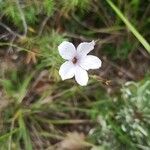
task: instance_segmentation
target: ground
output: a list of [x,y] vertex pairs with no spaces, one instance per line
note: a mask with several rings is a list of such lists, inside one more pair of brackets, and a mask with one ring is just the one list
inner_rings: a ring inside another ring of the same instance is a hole
[[[150,5],[149,0],[142,1],[138,0],[113,0],[64,0],[60,1],[50,0],[23,0],[11,0],[4,1],[0,1],[0,149],[5,150],[80,150],[105,150],[109,149],[118,150],[150,150],[150,100],[150,45],[149,47],[150,35],[149,29],[150,23]],[[90,53],[102,59],[102,68],[89,71],[89,80],[88,85],[83,87],[77,84],[74,79],[62,81],[58,73],[61,65],[64,61],[59,54],[57,45],[66,40],[71,42],[76,46],[84,41],[89,42],[93,40],[96,42],[95,49]]]

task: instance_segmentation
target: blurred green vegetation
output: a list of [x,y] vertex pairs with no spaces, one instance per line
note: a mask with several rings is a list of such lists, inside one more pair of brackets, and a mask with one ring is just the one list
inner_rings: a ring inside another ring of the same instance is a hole
[[[111,149],[116,150],[150,150],[150,144],[150,79],[149,72],[150,68],[149,41],[150,34],[149,30],[150,22],[150,5],[149,0],[139,1],[141,0],[113,0],[114,4],[109,0],[22,0],[0,0],[0,149],[5,150],[67,150],[87,149],[92,150],[107,150]],[[64,40],[72,41],[76,46],[81,42],[95,40],[96,46],[93,52],[102,60],[103,64],[102,68],[94,72],[90,72],[90,79],[89,84],[85,87],[81,87],[75,83],[74,79],[61,81],[58,72],[59,68],[63,61],[59,55],[57,47]],[[69,146],[65,149],[64,145]]]

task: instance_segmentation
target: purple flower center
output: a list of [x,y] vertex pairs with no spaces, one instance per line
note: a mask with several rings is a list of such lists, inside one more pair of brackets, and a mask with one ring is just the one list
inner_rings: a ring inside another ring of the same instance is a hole
[[75,64],[76,64],[78,60],[75,56],[72,60],[72,63]]

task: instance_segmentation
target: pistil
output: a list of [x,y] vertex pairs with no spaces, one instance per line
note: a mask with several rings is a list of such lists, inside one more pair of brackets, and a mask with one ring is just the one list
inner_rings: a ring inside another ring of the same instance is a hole
[[76,64],[77,62],[77,58],[75,56],[72,60],[73,64]]

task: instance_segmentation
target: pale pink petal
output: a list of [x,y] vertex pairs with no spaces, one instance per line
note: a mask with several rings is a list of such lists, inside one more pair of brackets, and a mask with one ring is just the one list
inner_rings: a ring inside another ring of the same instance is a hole
[[75,72],[75,65],[70,61],[66,61],[66,62],[62,64],[59,71],[59,75],[61,76],[62,80],[69,79],[73,77]]
[[84,57],[80,60],[80,64],[79,64],[82,68],[86,70],[93,69],[97,69],[101,67],[102,63],[102,62],[98,57],[91,55],[86,55],[88,56]]
[[90,42],[84,42],[78,45],[80,46],[77,47],[77,51],[78,55],[82,56],[86,56],[90,51],[94,49],[95,43],[94,41]]
[[76,54],[76,50],[73,44],[69,42],[65,41],[61,43],[58,47],[59,52],[62,57],[63,58],[67,60],[71,60]]
[[79,66],[76,66],[75,77],[75,79],[79,85],[80,84],[82,86],[83,86],[87,85],[89,77],[88,79],[88,76],[87,71],[83,69]]

